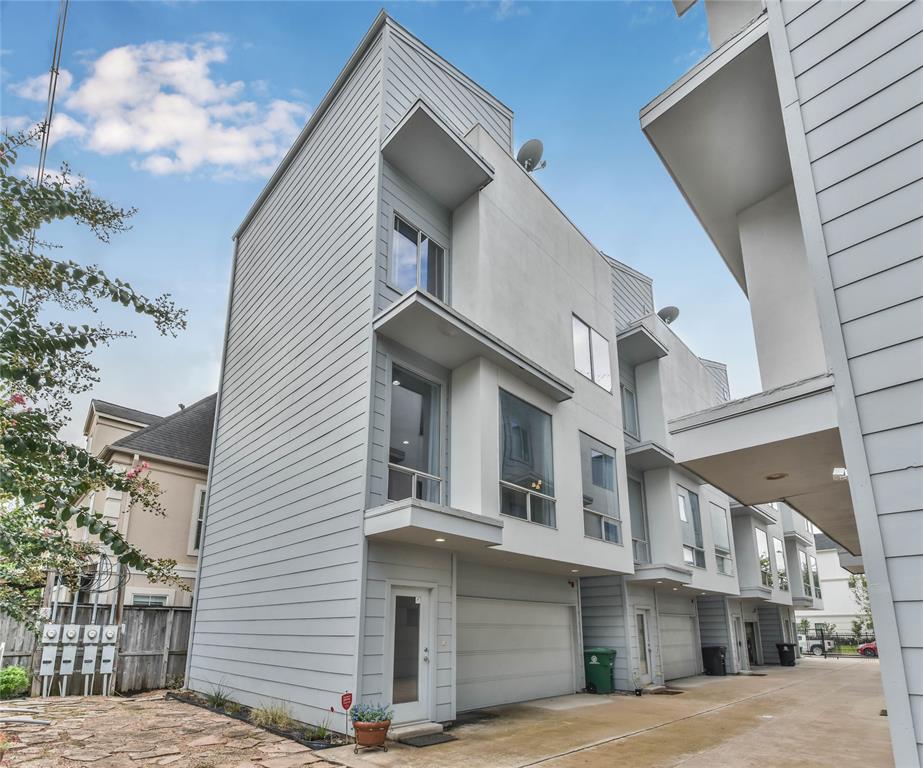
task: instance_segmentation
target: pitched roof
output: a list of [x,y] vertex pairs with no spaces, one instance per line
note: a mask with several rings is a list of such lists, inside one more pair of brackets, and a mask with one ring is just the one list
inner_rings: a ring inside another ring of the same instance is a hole
[[162,422],[163,417],[113,403],[97,399],[91,399],[91,408],[98,413],[113,416],[113,417],[145,425],[150,425]]
[[149,426],[115,441],[109,448],[144,454],[154,455],[207,466],[209,462],[217,395],[213,394]]

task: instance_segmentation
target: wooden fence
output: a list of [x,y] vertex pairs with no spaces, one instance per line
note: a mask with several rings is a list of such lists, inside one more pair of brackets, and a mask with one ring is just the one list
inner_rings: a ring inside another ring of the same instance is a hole
[[[191,617],[191,608],[124,606],[122,618],[123,627],[117,655],[115,690],[125,693],[162,688],[181,680],[184,675]],[[0,642],[6,643],[2,666],[19,665],[28,669],[38,662],[39,653],[34,655],[36,638],[27,628],[0,614]],[[58,618],[59,623],[91,624],[92,607],[79,605],[75,621],[71,623],[69,606]],[[80,694],[83,690],[83,677],[79,673],[71,676],[69,694]],[[105,624],[108,619],[108,609],[97,616],[96,624]],[[82,655],[79,645],[74,669],[80,670]],[[97,673],[93,693],[100,693],[101,676]],[[52,682],[53,695],[59,691],[57,675]],[[32,675],[35,682],[37,668],[32,668]]]

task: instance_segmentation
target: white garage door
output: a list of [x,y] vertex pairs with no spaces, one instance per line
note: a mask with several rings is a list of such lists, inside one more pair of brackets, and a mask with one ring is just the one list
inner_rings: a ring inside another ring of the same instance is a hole
[[697,675],[697,646],[694,621],[694,616],[662,613],[659,617],[664,678],[666,680]]
[[457,710],[464,711],[489,706],[573,693],[576,688],[573,609],[564,605],[521,601],[457,597]]

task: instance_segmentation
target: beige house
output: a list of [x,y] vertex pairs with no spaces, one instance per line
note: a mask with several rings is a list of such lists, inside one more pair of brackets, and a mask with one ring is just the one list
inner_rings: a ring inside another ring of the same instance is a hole
[[130,509],[128,495],[111,489],[93,494],[89,503],[94,509],[113,521],[117,520],[119,529],[131,543],[141,546],[146,554],[155,557],[176,559],[178,573],[191,590],[185,591],[172,585],[152,584],[140,573],[132,572],[125,587],[124,602],[130,605],[168,605],[185,606],[191,604],[204,509],[208,464],[216,397],[212,395],[165,417],[95,399],[91,403],[84,427],[88,450],[115,466],[126,469],[147,461],[151,478],[159,484],[162,493],[161,501],[166,513],[162,518],[138,508]]

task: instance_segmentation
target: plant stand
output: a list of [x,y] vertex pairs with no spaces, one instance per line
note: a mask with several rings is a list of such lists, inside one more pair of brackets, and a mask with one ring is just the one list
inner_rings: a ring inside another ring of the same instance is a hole
[[391,724],[391,720],[378,722],[354,722],[353,724],[356,742],[354,748],[354,754],[358,754],[360,749],[373,748],[379,748],[386,753],[388,750],[386,743],[387,734]]

